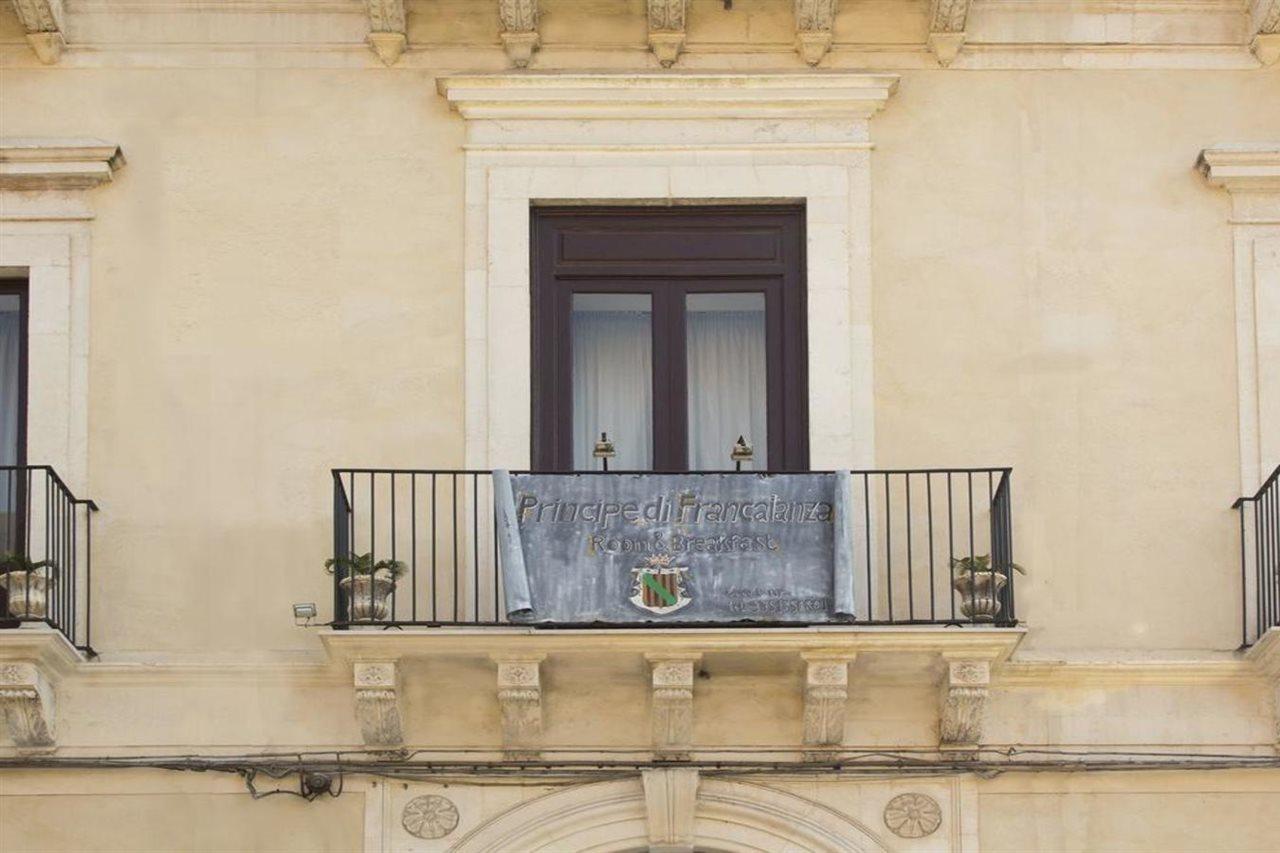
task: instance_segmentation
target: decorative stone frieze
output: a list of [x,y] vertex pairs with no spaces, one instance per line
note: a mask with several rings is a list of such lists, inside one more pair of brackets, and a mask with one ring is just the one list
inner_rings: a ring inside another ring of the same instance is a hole
[[972,0],[932,0],[930,23],[930,30],[927,43],[929,49],[943,67],[949,66],[958,54],[966,39],[967,18]]
[[62,0],[12,0],[19,19],[26,31],[26,38],[40,61],[46,64],[56,64],[65,46]]
[[403,745],[402,717],[399,702],[398,665],[393,661],[376,662],[357,662],[353,664],[355,695],[355,712],[361,727],[363,742],[370,747],[397,748]]
[[688,0],[647,0],[648,44],[662,67],[669,68],[675,63],[684,46],[686,34],[685,27]]
[[54,747],[54,696],[52,686],[37,665],[30,663],[7,663],[0,666],[0,704],[9,734],[16,746],[25,751],[44,751]]
[[838,0],[794,0],[794,9],[796,29],[796,48],[801,57],[811,66],[817,65],[829,50],[833,40],[833,29]]
[[990,661],[983,659],[952,658],[944,654],[943,658],[946,668],[942,689],[940,716],[940,746],[942,750],[975,751],[981,743],[984,716],[989,693],[990,677]]
[[539,12],[538,0],[498,0],[499,16],[502,29],[500,36],[507,54],[513,65],[518,68],[524,68],[528,66],[533,53],[539,46],[538,21]]
[[384,64],[389,66],[397,62],[407,45],[405,8],[402,0],[365,0],[370,30],[366,40]]
[[642,770],[642,776],[649,841],[648,850],[663,853],[693,853],[695,838],[695,815],[699,782],[698,770],[689,768]]
[[700,654],[678,655],[646,654],[651,670],[651,717],[653,750],[661,757],[675,759],[687,758],[692,739],[693,719],[693,686],[695,674],[695,665],[701,658]]
[[546,655],[508,657],[495,655],[493,659],[497,666],[497,697],[500,705],[504,751],[509,759],[536,758],[538,741],[542,731],[542,716],[540,666]]
[[1252,39],[1250,47],[1255,56],[1265,65],[1271,65],[1280,60],[1280,0],[1253,0],[1251,9]]
[[804,724],[803,741],[806,748],[805,755],[809,760],[819,760],[827,756],[829,750],[840,747],[844,742],[849,666],[854,657],[847,653],[806,652],[801,655],[806,665],[804,699]]

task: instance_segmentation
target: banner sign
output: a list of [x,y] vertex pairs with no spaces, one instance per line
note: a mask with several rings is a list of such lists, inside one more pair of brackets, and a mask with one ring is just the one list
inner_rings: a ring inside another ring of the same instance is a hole
[[849,620],[853,612],[853,588],[847,519],[848,474],[511,474],[494,473],[496,513],[508,616],[516,621],[565,623],[692,622],[748,621],[814,623]]

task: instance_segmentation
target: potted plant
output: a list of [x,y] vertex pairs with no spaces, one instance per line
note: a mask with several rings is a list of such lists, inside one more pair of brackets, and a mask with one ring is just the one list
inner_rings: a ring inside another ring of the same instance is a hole
[[337,573],[340,577],[339,584],[348,602],[348,616],[351,621],[381,620],[387,618],[389,611],[389,599],[396,586],[396,580],[407,571],[405,562],[397,560],[382,560],[374,562],[371,552],[360,555],[353,553],[346,556],[327,559],[324,568],[331,574]]
[[48,617],[48,603],[50,587],[55,583],[56,577],[50,571],[55,565],[52,560],[33,561],[23,554],[6,554],[0,557],[0,589],[7,591],[7,607],[10,617],[44,619]]
[[[999,597],[1008,580],[1007,571],[1000,571],[992,568],[990,554],[962,558],[953,558],[951,562],[954,574],[953,588],[960,596],[960,608],[963,615],[976,621],[993,621],[1003,608]],[[1019,564],[1009,562],[1006,566],[1022,574],[1027,573]]]

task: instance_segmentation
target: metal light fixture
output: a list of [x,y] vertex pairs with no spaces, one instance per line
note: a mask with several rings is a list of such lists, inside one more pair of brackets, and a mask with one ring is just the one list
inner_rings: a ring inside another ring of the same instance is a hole
[[295,624],[302,627],[309,627],[311,622],[317,615],[317,606],[313,603],[295,603],[292,607]]
[[734,462],[736,471],[741,471],[743,462],[752,462],[754,453],[752,446],[746,442],[744,436],[740,435],[733,447],[731,453],[731,460]]
[[609,470],[609,459],[613,458],[616,454],[614,445],[608,438],[606,432],[602,432],[600,439],[595,445],[592,454],[594,458],[601,460],[604,472]]

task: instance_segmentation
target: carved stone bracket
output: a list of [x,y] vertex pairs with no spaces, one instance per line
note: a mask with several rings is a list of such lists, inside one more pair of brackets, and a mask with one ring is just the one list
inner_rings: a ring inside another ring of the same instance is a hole
[[539,35],[537,30],[539,13],[538,0],[498,0],[499,15],[502,28],[500,36],[507,54],[515,67],[520,68],[528,67],[532,54],[539,47]]
[[695,823],[699,774],[695,768],[642,770],[642,779],[645,799],[649,842],[648,851],[661,853],[693,853],[695,838]]
[[20,20],[26,31],[26,38],[41,62],[52,65],[57,62],[65,45],[62,0],[11,0]]
[[653,749],[662,757],[676,759],[687,758],[692,739],[693,719],[693,686],[696,664],[701,658],[700,654],[678,655],[648,654],[646,658],[650,664],[652,689],[651,714]]
[[407,45],[405,8],[402,0],[365,0],[370,30],[367,41],[384,64],[389,66],[397,62]]
[[393,661],[377,662],[357,662],[353,664],[355,695],[355,712],[361,727],[363,740],[366,746],[394,749],[403,745],[402,717],[399,702],[398,665]]
[[794,10],[796,30],[796,49],[805,62],[812,66],[817,65],[829,50],[833,40],[833,29],[838,0],[794,0]]
[[827,756],[827,751],[841,746],[844,740],[850,664],[855,657],[848,653],[809,652],[801,654],[806,666],[804,697],[804,729],[803,738],[806,749],[805,755],[808,760],[819,760]]
[[504,751],[509,759],[536,758],[542,729],[542,696],[539,666],[546,656],[539,654],[529,656],[492,658],[497,666],[497,696],[500,705]]
[[1252,39],[1250,47],[1255,56],[1265,65],[1271,65],[1280,60],[1280,0],[1253,0],[1251,11]]
[[940,717],[940,749],[967,752],[977,751],[982,739],[984,715],[989,693],[991,664],[987,659],[953,658],[944,654],[943,660],[947,667],[942,686]]
[[47,751],[54,747],[54,696],[52,687],[37,665],[29,663],[8,663],[0,666],[0,704],[9,734],[19,749],[26,751]]
[[688,0],[647,0],[648,32],[648,44],[663,68],[668,68],[674,64],[683,48],[685,41],[685,25]]
[[966,39],[967,18],[972,0],[932,0],[928,47],[943,67],[948,67],[958,54]]

